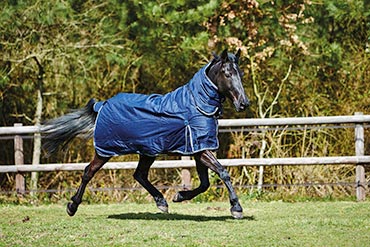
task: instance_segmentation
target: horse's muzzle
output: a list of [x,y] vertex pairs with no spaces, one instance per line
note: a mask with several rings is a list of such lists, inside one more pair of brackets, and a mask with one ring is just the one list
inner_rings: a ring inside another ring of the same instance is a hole
[[250,106],[250,103],[248,99],[246,99],[241,102],[239,102],[238,107],[237,105],[236,109],[238,112],[241,111],[245,110],[246,108]]

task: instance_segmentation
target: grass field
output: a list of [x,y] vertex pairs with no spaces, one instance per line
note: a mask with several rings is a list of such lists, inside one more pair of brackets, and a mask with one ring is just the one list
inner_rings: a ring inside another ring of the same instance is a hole
[[158,214],[154,204],[137,204],[131,203],[103,205],[81,205],[75,217],[66,216],[64,205],[23,206],[9,205],[0,205],[0,246],[162,246],[301,246],[370,246],[370,202],[359,203],[353,202],[304,202],[296,203],[274,202],[256,202],[244,201],[245,217],[241,220],[232,219],[229,212],[229,206],[227,202],[170,204],[170,214]]

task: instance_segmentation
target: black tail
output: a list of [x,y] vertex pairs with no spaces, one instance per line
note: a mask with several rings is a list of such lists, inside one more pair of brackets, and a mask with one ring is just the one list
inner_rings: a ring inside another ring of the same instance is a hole
[[48,156],[58,151],[58,150],[66,148],[73,139],[78,136],[86,140],[92,138],[93,134],[93,131],[97,114],[93,109],[95,101],[94,99],[91,99],[84,108],[74,110],[67,114],[55,119],[50,120],[44,123],[41,127],[41,133],[44,139],[43,147],[47,152]]

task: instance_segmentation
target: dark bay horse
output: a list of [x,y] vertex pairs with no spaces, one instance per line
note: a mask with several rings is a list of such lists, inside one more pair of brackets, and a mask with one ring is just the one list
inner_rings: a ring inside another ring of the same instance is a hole
[[240,50],[235,54],[228,53],[226,49],[219,55],[214,54],[212,61],[199,70],[188,83],[164,95],[154,94],[150,95],[121,93],[105,101],[97,102],[92,100],[83,108],[47,122],[41,127],[42,134],[45,138],[44,148],[50,154],[69,144],[74,137],[94,138],[95,156],[89,165],[85,168],[81,183],[75,195],[71,198],[72,202],[67,204],[67,212],[71,217],[75,214],[82,199],[86,186],[100,168],[113,156],[134,153],[138,153],[140,157],[137,168],[134,173],[134,177],[153,197],[158,208],[163,212],[168,212],[168,205],[164,197],[148,180],[148,172],[157,155],[163,153],[174,153],[182,155],[193,155],[196,162],[196,169],[200,179],[199,187],[189,191],[179,191],[172,201],[179,202],[191,199],[207,190],[210,185],[208,175],[208,169],[214,171],[223,181],[228,189],[231,206],[231,213],[234,218],[242,218],[242,208],[232,185],[228,172],[217,160],[211,151],[217,150],[219,146],[217,137],[218,127],[218,118],[222,112],[222,104],[227,97],[234,103],[236,111],[244,110],[249,104],[242,85],[242,73],[238,65]]

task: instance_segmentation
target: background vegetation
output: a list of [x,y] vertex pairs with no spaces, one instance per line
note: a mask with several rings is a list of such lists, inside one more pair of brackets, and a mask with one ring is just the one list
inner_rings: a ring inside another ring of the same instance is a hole
[[[0,126],[10,126],[17,122],[29,125],[64,114],[70,109],[82,107],[92,97],[103,100],[121,92],[154,93],[165,93],[187,82],[198,69],[210,60],[212,52],[228,47],[231,51],[241,47],[243,58],[240,66],[245,71],[244,85],[252,104],[246,113],[236,113],[230,104],[225,105],[224,118],[256,118],[349,115],[359,111],[369,114],[370,110],[369,50],[370,38],[369,1],[332,0],[270,1],[260,0],[222,1],[218,0],[204,1],[155,1],[117,0],[95,1],[73,0],[39,1],[5,0],[0,7]],[[285,157],[347,155],[354,155],[353,129],[307,129],[301,130],[272,130],[220,136],[223,145],[218,153],[218,157]],[[353,181],[353,168],[347,166],[317,167],[277,167],[265,168],[265,183],[289,183]],[[54,162],[88,162],[92,155],[92,143],[81,143],[77,140],[69,151],[49,158],[41,157],[41,163]],[[55,189],[75,187],[80,178],[80,173],[45,173],[40,176],[40,188]],[[131,178],[131,171],[111,171],[100,173],[92,183],[93,187],[126,187],[136,184]],[[289,189],[289,193],[321,196],[350,194],[354,191],[350,188],[322,186],[321,187]],[[257,184],[258,168],[236,168],[230,170],[236,185]],[[158,185],[179,184],[178,171],[156,170],[151,173],[152,180]],[[0,164],[13,164],[13,144],[11,140],[3,140],[0,149]],[[3,191],[13,187],[14,179],[11,174],[1,174],[0,185]],[[32,163],[32,138],[25,141],[25,163]],[[209,199],[223,194],[223,190],[214,188],[203,199]],[[127,199],[126,193],[117,193],[117,199]],[[120,160],[137,159],[137,156],[124,156]],[[214,185],[220,183],[217,177],[212,177]],[[365,143],[369,143],[369,133],[367,129]],[[365,153],[369,154],[370,148],[367,144]]]

